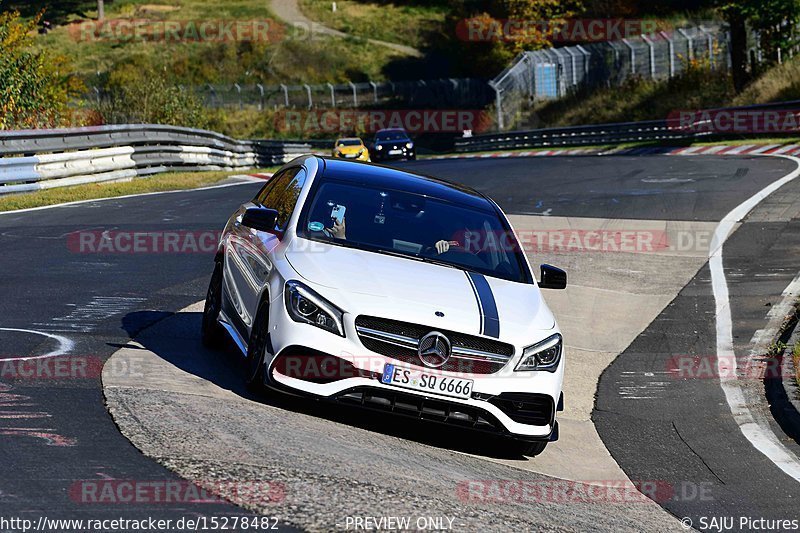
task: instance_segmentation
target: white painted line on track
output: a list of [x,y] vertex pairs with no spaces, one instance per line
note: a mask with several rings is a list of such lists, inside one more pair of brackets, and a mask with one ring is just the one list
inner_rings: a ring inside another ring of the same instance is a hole
[[251,181],[242,181],[240,182],[228,183],[191,189],[183,189],[132,194],[128,195],[83,200],[22,209],[7,211],[0,211],[0,215],[30,212],[34,211],[85,204],[95,202],[108,201],[165,194],[182,193],[201,191],[251,184]]
[[24,357],[7,358],[3,358],[2,361],[25,361],[60,356],[69,353],[74,346],[74,341],[60,335],[35,330],[15,328],[10,328],[0,327],[0,331],[9,331],[26,333],[43,336],[56,340],[59,344],[56,349],[44,355]]
[[743,434],[753,446],[793,479],[800,482],[800,460],[782,444],[769,427],[767,422],[757,420],[750,411],[739,383],[736,368],[737,364],[733,347],[732,318],[728,287],[723,266],[722,248],[734,227],[739,222],[761,201],[787,183],[795,179],[800,173],[800,159],[789,156],[777,156],[792,160],[797,164],[798,168],[760,191],[727,214],[715,229],[709,254],[709,263],[716,313],[717,368],[721,386],[733,417]]

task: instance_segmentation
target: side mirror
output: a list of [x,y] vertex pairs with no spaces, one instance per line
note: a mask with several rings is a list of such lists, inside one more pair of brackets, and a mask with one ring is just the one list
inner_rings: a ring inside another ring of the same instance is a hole
[[551,265],[545,264],[541,264],[541,274],[539,284],[539,288],[550,289],[565,289],[567,285],[567,275],[565,271]]
[[276,232],[275,227],[278,216],[277,210],[260,207],[248,207],[245,211],[242,217],[241,225],[257,230],[272,233]]

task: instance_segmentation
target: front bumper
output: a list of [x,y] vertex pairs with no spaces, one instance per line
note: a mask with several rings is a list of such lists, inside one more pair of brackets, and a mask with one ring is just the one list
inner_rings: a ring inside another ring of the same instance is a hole
[[377,150],[373,151],[373,160],[378,161],[399,160],[408,159],[412,159],[416,157],[416,153],[414,149],[409,150],[404,148],[401,153],[397,154],[389,154],[387,150]]
[[371,351],[364,347],[358,338],[352,314],[344,315],[345,339],[310,325],[294,322],[281,304],[270,315],[271,343],[276,354],[267,360],[266,385],[288,392],[304,394],[434,421],[533,440],[548,440],[557,434],[556,412],[562,405],[563,360],[557,372],[513,372],[519,353],[501,371],[491,374],[461,374],[437,371],[440,375],[474,380],[471,398],[464,399],[417,391],[384,384],[379,380],[385,364],[404,364],[396,360]]
[[340,159],[355,161],[370,162],[370,155],[368,151],[364,150],[361,155],[357,155],[357,153],[342,153],[336,151],[332,152],[332,157]]

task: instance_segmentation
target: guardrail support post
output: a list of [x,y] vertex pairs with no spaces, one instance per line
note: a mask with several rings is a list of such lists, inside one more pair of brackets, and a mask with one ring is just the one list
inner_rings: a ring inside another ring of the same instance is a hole
[[259,105],[258,109],[263,110],[265,103],[265,90],[263,85],[259,83],[260,84],[256,84],[257,89],[258,88],[260,96]]
[[306,84],[302,85],[306,88],[308,101],[308,108],[310,111],[313,107],[312,94],[310,85]]
[[351,81],[348,82],[352,89],[353,97],[353,107],[358,107],[357,89],[355,84]]

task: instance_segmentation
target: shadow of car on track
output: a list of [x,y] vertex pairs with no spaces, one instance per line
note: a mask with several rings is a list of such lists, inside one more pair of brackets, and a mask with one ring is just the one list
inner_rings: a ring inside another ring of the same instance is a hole
[[[386,412],[379,412],[326,400],[297,396],[270,391],[264,394],[254,393],[247,388],[244,381],[244,359],[231,340],[222,350],[210,350],[202,345],[200,338],[201,312],[171,314],[149,311],[131,312],[123,318],[123,327],[145,323],[151,324],[155,316],[162,319],[142,331],[135,340],[152,353],[183,371],[205,380],[242,398],[285,410],[325,419],[333,422],[445,449],[488,457],[508,459],[525,459],[509,447],[508,453],[504,453],[504,438],[463,428],[448,426],[435,422],[410,418]],[[136,331],[142,328],[132,327]]]

